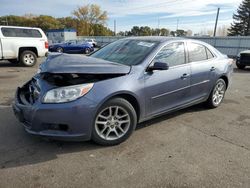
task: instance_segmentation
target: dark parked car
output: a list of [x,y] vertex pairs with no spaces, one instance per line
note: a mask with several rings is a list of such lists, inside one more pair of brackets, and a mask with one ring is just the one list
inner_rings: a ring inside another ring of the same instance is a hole
[[247,51],[242,51],[237,57],[236,64],[239,69],[243,69],[247,66],[250,66],[250,50],[245,50]]
[[102,145],[111,145],[118,144],[126,140],[134,130],[137,123],[145,121],[160,115],[184,108],[195,104],[205,102],[211,109],[220,106],[231,80],[232,68],[232,60],[223,55],[210,45],[199,41],[174,38],[156,37],[136,37],[116,41],[95,52],[88,57],[76,55],[60,54],[51,55],[40,67],[40,71],[29,81],[17,90],[15,101],[13,108],[16,115],[23,124],[28,133],[57,139],[72,140],[87,140],[91,139]]
[[89,53],[94,51],[94,49],[93,45],[84,41],[70,40],[71,41],[66,41],[62,43],[55,44],[49,45],[49,51],[52,52],[66,53],[75,54],[83,54],[81,53],[89,54]]

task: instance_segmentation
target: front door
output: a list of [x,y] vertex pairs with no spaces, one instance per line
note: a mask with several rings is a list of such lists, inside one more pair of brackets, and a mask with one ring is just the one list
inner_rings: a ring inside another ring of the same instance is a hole
[[148,116],[156,115],[187,103],[190,97],[190,80],[191,72],[190,65],[186,63],[185,51],[185,47],[183,42],[177,42],[169,44],[160,50],[154,59],[152,63],[156,62],[167,63],[170,69],[166,70],[162,70],[150,72],[145,72],[145,81],[146,103],[146,112]]

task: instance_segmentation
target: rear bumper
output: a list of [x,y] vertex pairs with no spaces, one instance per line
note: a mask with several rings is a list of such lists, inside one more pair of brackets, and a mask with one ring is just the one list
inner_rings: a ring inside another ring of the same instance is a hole
[[45,50],[38,50],[38,57],[45,57],[47,55],[48,51],[48,49],[43,49]]
[[33,104],[24,104],[20,98],[20,88],[18,88],[16,94],[15,101],[12,106],[15,115],[20,122],[28,133],[34,135],[46,137],[59,140],[82,141],[89,140],[91,137],[92,127],[94,118],[95,110],[95,104],[94,102],[83,97],[73,102],[66,103],[62,104],[44,104],[37,102]]

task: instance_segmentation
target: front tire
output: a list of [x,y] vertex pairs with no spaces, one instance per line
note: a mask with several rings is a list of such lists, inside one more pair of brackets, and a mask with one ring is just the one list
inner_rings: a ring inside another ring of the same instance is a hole
[[245,69],[246,66],[241,64],[237,61],[236,64],[237,67],[242,70]]
[[135,111],[133,107],[127,100],[120,98],[115,98],[108,101],[103,105],[100,108],[96,114],[92,132],[92,140],[98,144],[108,146],[116,145],[121,143],[128,139],[130,135],[131,135],[135,128],[137,123],[137,116]]
[[31,51],[27,50],[23,52],[22,52],[20,56],[20,63],[24,66],[29,67],[34,66],[37,62],[37,57],[35,53]]
[[218,79],[208,99],[206,103],[209,108],[215,108],[219,107],[222,102],[224,98],[227,86],[224,80],[222,79]]

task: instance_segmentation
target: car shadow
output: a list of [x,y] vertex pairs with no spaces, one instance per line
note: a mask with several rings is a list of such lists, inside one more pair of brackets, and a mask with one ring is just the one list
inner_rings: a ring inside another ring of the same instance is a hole
[[8,61],[0,61],[0,67],[19,67],[19,65],[17,64],[11,63]]
[[246,73],[249,74],[250,72],[250,67],[246,67],[246,68],[242,70],[243,69],[234,68],[233,71],[235,73],[244,73],[242,74]]
[[[0,133],[0,169],[3,169],[36,164],[57,159],[59,155],[64,154],[70,153],[74,153],[86,151],[86,155],[90,155],[91,151],[94,150],[95,152],[100,149],[104,149],[104,147],[96,144],[91,141],[85,142],[73,142],[57,141],[49,140],[29,135],[25,132],[14,117],[11,110],[6,108],[7,111],[5,117],[9,117],[4,119],[5,118],[0,118],[0,124],[4,125],[0,130],[2,129],[9,134]],[[173,118],[185,113],[196,112],[207,110],[203,105],[197,105],[192,107],[172,113],[158,117],[140,124],[137,127],[136,131],[144,128]]]

